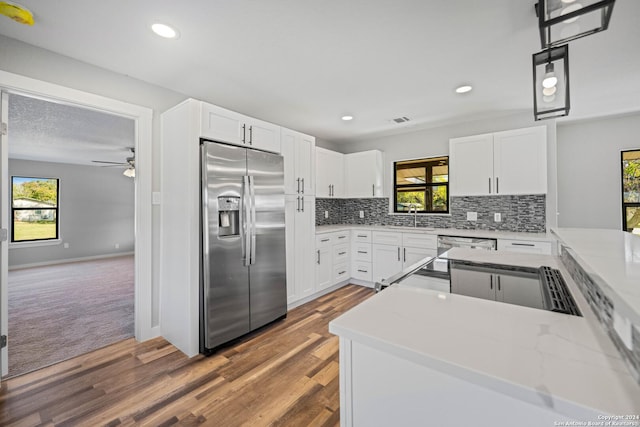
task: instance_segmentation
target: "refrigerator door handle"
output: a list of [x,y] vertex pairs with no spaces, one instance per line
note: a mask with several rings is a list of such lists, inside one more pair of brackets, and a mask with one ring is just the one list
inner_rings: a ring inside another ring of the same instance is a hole
[[247,267],[250,263],[250,257],[249,253],[250,243],[250,212],[249,189],[249,176],[243,176],[243,213],[242,230],[244,234],[242,241],[242,252],[243,264]]
[[255,196],[254,177],[249,175],[250,200],[251,198],[250,205],[251,205],[250,212],[251,215],[250,220],[250,229],[251,233],[250,250],[250,264],[255,264],[256,256],[256,209]]

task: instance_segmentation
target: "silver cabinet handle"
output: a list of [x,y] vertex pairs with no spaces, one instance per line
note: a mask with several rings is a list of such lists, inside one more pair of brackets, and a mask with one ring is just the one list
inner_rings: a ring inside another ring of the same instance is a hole
[[493,290],[493,275],[491,275],[490,278],[490,289]]
[[328,239],[322,239],[321,242],[327,242],[331,239],[326,238]]
[[499,194],[499,177],[496,177],[496,194]]
[[300,198],[298,195],[297,200],[297,212],[300,212]]
[[367,270],[358,269],[357,271],[362,273],[366,273],[369,271]]
[[297,192],[299,195],[300,191],[300,178],[297,178]]
[[489,193],[490,195],[492,191],[491,190],[491,179],[489,176],[488,180],[489,184]]
[[398,252],[398,261],[402,260],[401,259],[400,252],[400,247],[397,248]]
[[372,184],[372,196],[375,196],[375,184]]
[[320,265],[320,250],[317,250],[317,264]]
[[343,239],[347,237],[348,236],[341,235],[343,236],[338,236],[338,239]]
[[369,236],[365,235],[357,235],[357,237],[361,238],[365,238]]
[[302,188],[301,193],[304,194],[305,190],[304,178],[301,178]]
[[250,126],[249,129],[249,144],[252,145],[252,126]]
[[497,287],[498,291],[501,291],[501,284],[500,277],[498,274],[497,279]]
[[242,142],[245,143],[246,143],[246,126],[244,123],[242,126],[243,131]]
[[338,255],[344,255],[347,253],[345,252],[339,252]]
[[304,212],[304,196],[301,196],[301,212]]
[[520,243],[512,242],[511,245],[514,246],[519,246],[534,247],[535,245],[536,244],[528,243]]
[[364,254],[368,254],[368,251],[357,251],[357,253]]
[[403,262],[406,262],[406,248],[403,248],[403,253],[404,251],[403,256]]

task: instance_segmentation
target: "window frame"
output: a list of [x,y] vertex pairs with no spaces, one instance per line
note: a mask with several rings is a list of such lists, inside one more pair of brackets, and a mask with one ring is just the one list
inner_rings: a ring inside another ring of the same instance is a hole
[[[10,202],[11,218],[11,236],[10,243],[15,244],[32,243],[58,241],[60,238],[60,220],[59,216],[60,194],[60,179],[56,178],[29,176],[16,175],[12,175],[10,179],[10,190],[11,198]],[[14,195],[13,186],[15,178],[24,178],[36,180],[56,180],[56,203],[55,207],[17,207],[19,208],[14,207]],[[55,237],[48,238],[21,240],[15,240],[15,211],[36,211],[38,210],[51,210],[55,211]]]
[[[420,189],[424,188],[426,202],[426,193],[428,188],[432,188],[445,186],[446,190],[446,210],[441,210],[437,211],[431,210],[419,210],[415,213],[437,215],[446,215],[450,214],[449,170],[449,164],[450,155],[441,155],[422,158],[399,160],[393,162],[393,207],[392,213],[397,214],[408,214],[411,212],[398,210],[398,188],[410,190],[412,188]],[[416,162],[416,165],[424,164],[426,169],[430,160],[446,158],[447,166],[447,182],[430,182],[411,184],[398,184],[397,179],[398,163],[412,162]]]
[[621,209],[622,221],[622,230],[626,232],[632,232],[632,230],[628,230],[627,227],[626,208],[631,207],[635,207],[640,209],[640,202],[624,202],[624,194],[625,190],[624,185],[624,170],[623,166],[624,158],[625,153],[634,152],[638,152],[640,155],[640,148],[633,149],[622,150],[620,155],[620,159],[621,197],[621,203],[622,211]]

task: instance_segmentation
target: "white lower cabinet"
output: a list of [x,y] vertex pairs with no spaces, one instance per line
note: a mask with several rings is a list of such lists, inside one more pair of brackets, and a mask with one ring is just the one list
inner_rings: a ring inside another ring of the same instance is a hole
[[292,303],[313,294],[315,287],[315,282],[313,278],[315,268],[313,252],[309,250],[301,250],[301,248],[310,248],[314,246],[315,226],[315,197],[290,196],[285,197],[286,248],[287,266],[287,300],[288,304]]
[[378,282],[400,272],[405,268],[427,257],[437,255],[437,236],[423,233],[374,231],[372,237],[373,282]]
[[372,233],[370,230],[352,230],[351,235],[351,274],[353,279],[366,282],[372,282],[372,243],[371,245]]
[[347,280],[351,277],[350,260],[350,231],[344,231],[342,232],[326,233],[316,236],[316,291],[321,291],[342,281]]

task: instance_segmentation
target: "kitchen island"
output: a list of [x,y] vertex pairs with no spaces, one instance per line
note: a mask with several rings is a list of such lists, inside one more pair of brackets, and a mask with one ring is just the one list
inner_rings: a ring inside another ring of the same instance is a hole
[[[330,323],[330,332],[340,336],[341,419],[343,426],[424,425],[540,426],[549,425],[605,425],[609,421],[629,423],[617,425],[640,425],[640,385],[595,315],[568,271],[556,256],[451,249],[449,258],[533,267],[546,265],[560,270],[583,316],[573,316],[460,295],[393,285]],[[629,417],[614,420],[610,416]]]

